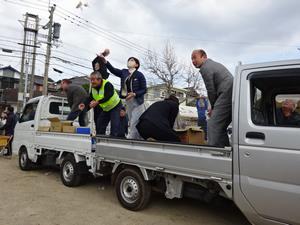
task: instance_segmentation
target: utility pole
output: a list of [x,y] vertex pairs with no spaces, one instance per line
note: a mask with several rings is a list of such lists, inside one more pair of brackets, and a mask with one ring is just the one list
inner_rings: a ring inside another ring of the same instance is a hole
[[36,48],[38,40],[37,40],[39,25],[39,19],[38,16],[35,24],[35,30],[38,31],[34,33],[34,39],[33,44],[35,47],[33,49],[33,56],[31,72],[30,87],[29,85],[30,89],[29,96],[30,99],[33,98],[34,92],[34,88],[35,72],[36,56]]
[[[26,101],[26,91],[24,86],[27,81],[30,92],[29,97],[33,97],[34,84],[35,72],[36,50],[37,46],[37,40],[39,25],[39,16],[31,14],[27,12],[25,15],[25,21],[20,21],[24,27],[24,33],[23,42],[18,44],[22,45],[22,50],[21,71],[19,85],[18,90],[19,88],[18,97],[17,112],[21,112],[23,106],[24,98]],[[25,78],[25,68],[28,74]]]
[[52,42],[52,33],[53,21],[53,17],[56,5],[52,5],[49,11],[50,13],[49,19],[50,19],[47,25],[48,30],[47,47],[46,58],[45,63],[45,67],[43,85],[43,95],[47,95],[48,93],[48,76],[50,61],[51,52]]
[[23,99],[24,91],[24,73],[25,59],[26,45],[27,33],[25,29],[28,25],[28,17],[26,13],[25,20],[24,29],[23,46],[22,56],[21,65],[21,70],[19,82],[18,91],[18,97],[17,112],[21,112],[23,106],[23,102],[22,102],[24,98]]
[[28,60],[26,60],[25,65],[25,82],[24,87],[23,102],[23,108],[24,108],[26,104],[26,100],[28,93],[28,70],[29,64]]

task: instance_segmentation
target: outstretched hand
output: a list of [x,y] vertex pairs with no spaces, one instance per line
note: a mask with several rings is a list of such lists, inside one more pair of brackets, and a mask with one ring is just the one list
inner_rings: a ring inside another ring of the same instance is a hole
[[107,61],[105,57],[109,55],[110,54],[110,50],[109,49],[105,49],[102,53],[96,55],[105,63],[107,63]]
[[103,56],[105,57],[109,55],[110,54],[110,50],[109,49],[105,49],[102,53]]
[[95,106],[99,105],[99,102],[97,101],[93,101],[95,100],[91,101],[89,107],[92,108],[97,107]]

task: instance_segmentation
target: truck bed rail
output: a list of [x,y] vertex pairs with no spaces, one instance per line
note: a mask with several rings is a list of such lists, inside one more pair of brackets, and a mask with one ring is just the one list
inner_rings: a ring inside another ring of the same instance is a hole
[[227,183],[231,183],[232,179],[232,167],[231,148],[219,148],[215,147],[167,143],[120,139],[103,137],[97,136],[96,156],[101,158],[105,161],[122,164],[122,163],[136,165],[149,169],[172,174],[202,179],[217,179],[221,182]]

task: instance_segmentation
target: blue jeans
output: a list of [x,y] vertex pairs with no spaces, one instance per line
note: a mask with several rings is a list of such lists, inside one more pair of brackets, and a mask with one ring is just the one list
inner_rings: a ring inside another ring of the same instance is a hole
[[120,120],[120,110],[122,106],[121,101],[116,107],[111,110],[107,112],[103,111],[102,112],[99,116],[97,121],[99,128],[99,134],[101,135],[105,135],[107,127],[110,121],[111,126],[110,129],[110,136],[117,137],[118,137],[119,132]]
[[79,109],[78,111],[70,112],[67,118],[67,120],[71,120],[74,121],[78,116],[79,118],[79,125],[82,126],[87,126],[86,122],[87,112],[86,110],[80,111]]

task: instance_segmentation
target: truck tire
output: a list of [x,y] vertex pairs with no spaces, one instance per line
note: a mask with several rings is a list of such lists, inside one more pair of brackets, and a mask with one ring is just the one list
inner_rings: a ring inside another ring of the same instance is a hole
[[121,205],[125,208],[132,211],[136,211],[141,210],[146,207],[150,200],[151,194],[151,185],[145,181],[142,175],[139,170],[135,169],[128,168],[121,171],[117,176],[115,184],[115,189],[117,197]]
[[82,177],[80,173],[79,172],[78,165],[75,160],[74,156],[70,154],[68,154],[63,160],[60,167],[60,173],[61,179],[64,185],[70,187],[75,187],[80,185],[82,180]]
[[33,165],[33,164],[29,158],[28,156],[27,149],[25,147],[21,147],[23,148],[20,148],[19,152],[18,156],[19,154],[19,166],[21,170],[26,171],[31,170]]

